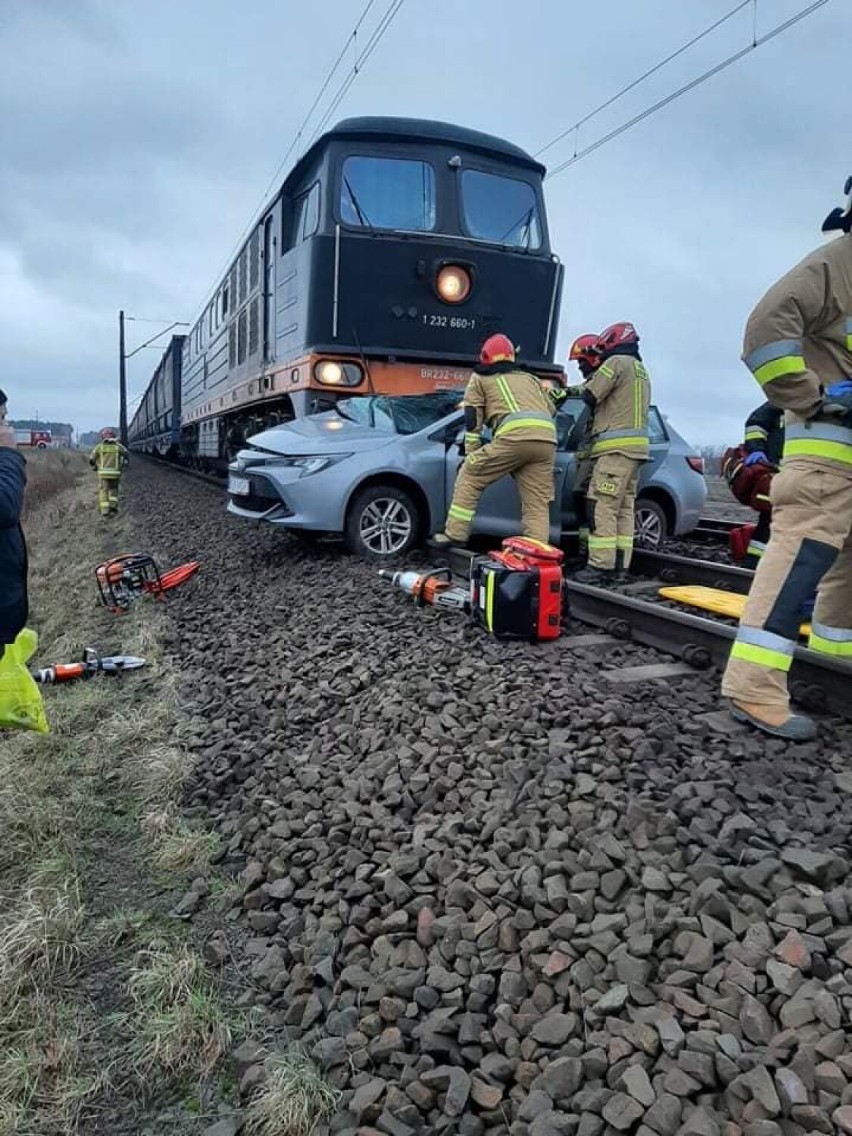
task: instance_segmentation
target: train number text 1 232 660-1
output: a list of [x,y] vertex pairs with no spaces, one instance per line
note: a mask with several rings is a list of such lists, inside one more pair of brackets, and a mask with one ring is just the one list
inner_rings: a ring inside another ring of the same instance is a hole
[[453,329],[466,330],[475,330],[476,326],[476,319],[472,317],[452,316],[433,314],[423,314],[422,319],[423,323],[431,327],[448,327]]

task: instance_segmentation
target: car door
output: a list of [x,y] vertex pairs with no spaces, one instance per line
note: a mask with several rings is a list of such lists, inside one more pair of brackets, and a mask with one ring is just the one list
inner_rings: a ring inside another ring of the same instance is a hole
[[648,414],[649,444],[649,460],[643,463],[640,472],[638,481],[637,492],[641,492],[643,488],[657,479],[661,467],[668,457],[670,445],[663,418],[656,405],[650,405]]

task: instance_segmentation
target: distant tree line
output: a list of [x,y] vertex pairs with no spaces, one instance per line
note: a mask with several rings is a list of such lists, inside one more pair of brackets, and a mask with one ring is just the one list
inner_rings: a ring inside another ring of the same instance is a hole
[[9,425],[14,429],[50,430],[52,434],[58,435],[69,436],[73,435],[73,425],[65,423],[31,419],[17,419],[9,421]]

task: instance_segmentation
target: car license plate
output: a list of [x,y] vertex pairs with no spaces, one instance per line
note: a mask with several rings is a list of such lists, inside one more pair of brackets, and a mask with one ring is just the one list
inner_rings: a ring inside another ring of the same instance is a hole
[[250,481],[246,478],[234,476],[229,476],[228,490],[229,494],[241,496],[250,494]]

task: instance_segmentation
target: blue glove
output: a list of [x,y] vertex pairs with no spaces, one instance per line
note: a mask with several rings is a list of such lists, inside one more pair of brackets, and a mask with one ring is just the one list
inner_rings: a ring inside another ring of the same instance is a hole
[[766,453],[762,451],[756,451],[751,453],[745,458],[744,464],[746,467],[762,462],[768,464],[768,459]]
[[845,379],[826,388],[825,393],[827,397],[832,398],[852,394],[852,379]]

